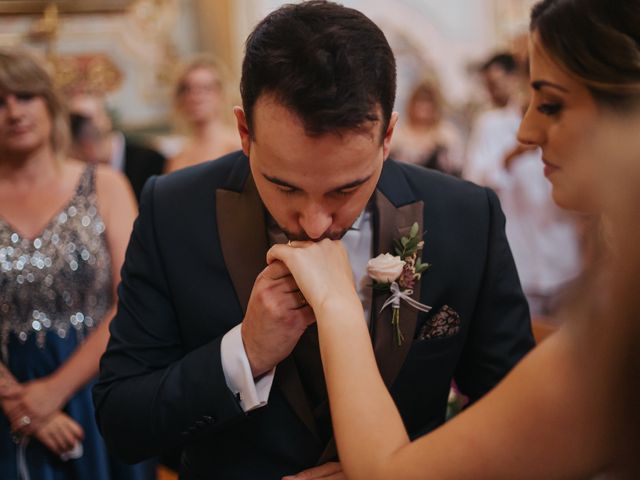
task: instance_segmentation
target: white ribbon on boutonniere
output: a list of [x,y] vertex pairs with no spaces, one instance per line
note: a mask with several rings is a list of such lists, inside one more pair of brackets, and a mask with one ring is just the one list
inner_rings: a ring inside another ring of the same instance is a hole
[[422,273],[428,269],[431,265],[422,263],[420,254],[425,243],[418,236],[419,226],[414,222],[408,235],[393,243],[397,256],[390,255],[388,252],[368,261],[367,270],[369,275],[373,282],[373,289],[389,292],[390,296],[384,303],[380,311],[390,306],[392,307],[392,326],[394,330],[394,338],[397,346],[401,346],[404,340],[400,325],[400,309],[401,301],[405,302],[410,306],[422,312],[429,312],[432,308],[417,301],[411,297],[415,283],[420,280]]

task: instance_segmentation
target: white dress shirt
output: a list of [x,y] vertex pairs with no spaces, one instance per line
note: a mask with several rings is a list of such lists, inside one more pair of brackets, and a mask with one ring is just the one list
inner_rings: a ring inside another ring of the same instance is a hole
[[[241,336],[241,324],[238,325],[225,334],[221,343],[221,360],[227,386],[239,399],[241,407],[247,412],[266,405],[273,382],[275,373],[275,367],[268,373],[258,379],[254,380]],[[367,263],[372,256],[373,242],[372,217],[370,210],[365,209],[344,236],[342,241],[348,253],[359,295],[363,305],[366,321],[369,322],[372,290],[368,285],[370,284],[367,274]]]

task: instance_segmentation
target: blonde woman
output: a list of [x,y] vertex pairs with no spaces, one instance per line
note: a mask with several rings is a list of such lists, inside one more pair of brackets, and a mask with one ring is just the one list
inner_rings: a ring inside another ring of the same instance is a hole
[[224,69],[214,58],[204,55],[200,55],[184,65],[178,77],[174,93],[174,102],[177,113],[188,134],[184,147],[177,155],[168,161],[166,171],[170,172],[216,158],[240,148],[238,136],[225,122],[226,110],[231,111],[227,104],[228,100],[225,86]]
[[89,166],[66,157],[68,134],[65,110],[41,61],[26,51],[0,49],[0,356],[0,470],[4,478],[48,479],[52,478],[83,479],[145,478],[143,466],[125,467],[111,462],[95,424],[90,386],[98,371],[98,362],[109,338],[108,325],[114,311],[115,290],[135,212],[135,203],[131,189],[123,177],[106,168]]

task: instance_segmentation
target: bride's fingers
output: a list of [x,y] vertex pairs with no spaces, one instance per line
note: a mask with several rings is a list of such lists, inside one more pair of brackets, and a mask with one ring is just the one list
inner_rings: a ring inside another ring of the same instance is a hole
[[270,265],[274,262],[278,260],[282,262],[287,266],[289,262],[293,253],[293,249],[289,246],[284,244],[276,244],[271,247],[267,253],[267,264]]
[[284,278],[290,277],[290,273],[288,268],[283,262],[274,261],[268,264],[266,268],[260,274],[272,280],[278,280]]

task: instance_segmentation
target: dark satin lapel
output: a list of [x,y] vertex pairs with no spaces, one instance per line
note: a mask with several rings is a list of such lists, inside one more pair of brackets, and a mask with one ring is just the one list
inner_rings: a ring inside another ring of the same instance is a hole
[[[220,241],[224,260],[243,312],[245,314],[253,286],[257,277],[266,266],[266,256],[269,246],[265,218],[265,211],[252,177],[249,175],[241,192],[219,189],[216,193],[216,208]],[[282,392],[294,411],[314,434],[316,434],[316,426],[302,387],[293,358],[289,356],[277,366],[274,382]]]
[[[387,307],[384,311],[380,313],[384,301],[388,298],[388,294],[375,292],[373,300],[372,317],[375,354],[380,371],[386,385],[390,388],[398,374],[411,347],[415,333],[418,315],[417,311],[405,303],[401,303],[400,314],[400,324],[404,339],[402,346],[397,346],[394,340],[391,322],[391,307]],[[419,235],[423,236],[423,213],[424,205],[422,201],[408,204],[398,208],[392,203],[378,190],[375,197],[375,202],[377,213],[375,237],[376,241],[376,255],[383,253],[391,253],[395,255],[393,248],[393,241],[407,234],[415,221],[419,223]],[[420,300],[420,282],[416,282],[412,298]]]
[[245,313],[253,286],[258,275],[266,266],[266,254],[268,247],[265,219],[265,211],[252,178],[250,175],[245,182],[244,190],[240,192],[220,189],[216,190],[216,211],[218,222],[218,229],[223,257],[243,311]]

